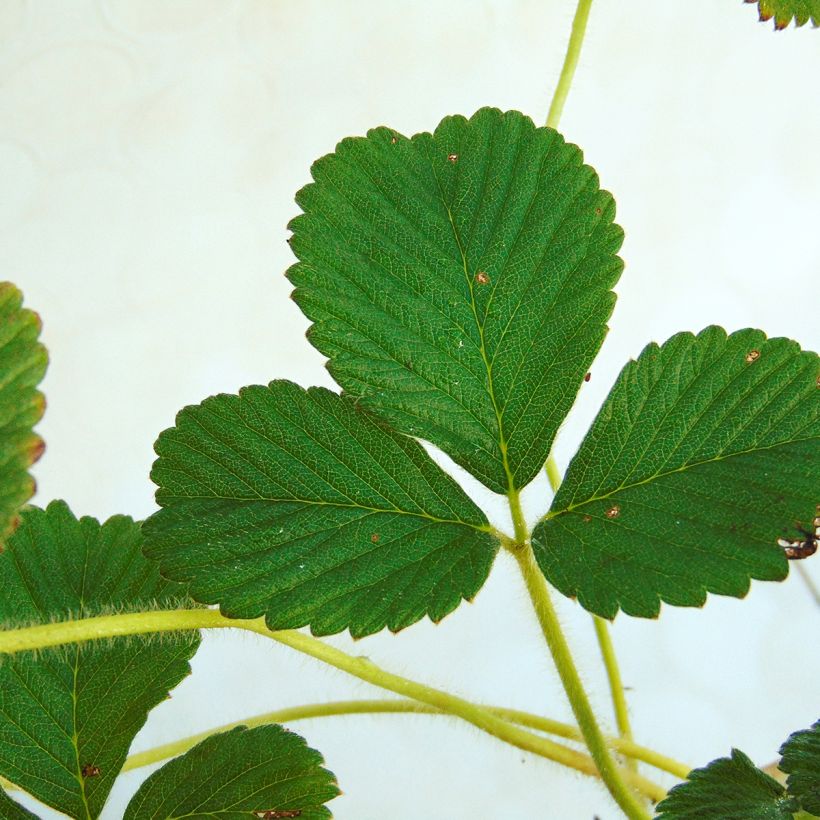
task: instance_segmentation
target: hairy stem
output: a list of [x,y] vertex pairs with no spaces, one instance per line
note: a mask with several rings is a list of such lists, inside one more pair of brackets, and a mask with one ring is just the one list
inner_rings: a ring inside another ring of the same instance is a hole
[[[351,656],[312,637],[292,630],[273,631],[267,628],[263,619],[248,620],[227,618],[215,609],[154,611],[102,616],[0,632],[0,655],[95,640],[131,635],[201,629],[237,628],[256,633],[290,647],[371,684],[413,699],[460,718],[512,745],[596,777],[596,763],[585,755],[514,725],[483,708],[457,696],[385,671],[365,657]],[[650,796],[660,788],[633,773],[625,771],[624,775],[638,788]]]
[[592,0],[579,0],[572,26],[570,38],[567,50],[558,83],[551,102],[546,123],[548,127],[556,128],[561,116],[577,66],[586,29]]
[[575,665],[552,603],[546,582],[535,560],[531,547],[527,544],[523,549],[514,550],[513,554],[518,562],[545,638],[553,658],[566,693],[585,742],[605,784],[616,802],[631,820],[649,820],[650,816],[626,781],[636,775],[631,771],[628,778],[616,764],[598,724]]
[[[617,659],[607,622],[594,614],[593,617],[595,632],[606,670],[617,725],[620,736],[626,740],[632,741],[633,737],[629,717],[627,704]],[[552,491],[557,493],[561,483],[561,474],[551,453],[545,466]],[[634,759],[628,759],[626,765],[635,772],[637,768]]]
[[[608,679],[618,731],[621,738],[631,741],[633,738],[625,695],[619,668],[607,621],[593,614],[595,631],[603,659]],[[626,765],[634,771],[638,770],[634,759],[627,759]]]
[[[228,731],[238,726],[254,727],[271,723],[285,723],[321,717],[379,713],[445,715],[442,711],[428,705],[409,700],[357,700],[339,701],[288,707],[227,724],[130,756],[123,765],[123,772],[155,763],[183,753],[213,734]],[[583,741],[580,731],[571,725],[518,710],[495,706],[483,706],[486,710],[510,722],[575,741]],[[617,738],[607,738],[607,742],[620,753],[629,757],[634,757],[685,780],[692,767],[634,743]],[[662,790],[658,790],[658,797],[662,795]]]

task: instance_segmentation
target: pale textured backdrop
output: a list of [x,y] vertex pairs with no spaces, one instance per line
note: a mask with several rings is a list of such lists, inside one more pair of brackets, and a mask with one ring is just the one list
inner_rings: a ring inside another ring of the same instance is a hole
[[[43,337],[53,357],[45,385],[49,408],[40,429],[49,446],[37,470],[39,504],[62,496],[78,514],[146,516],[154,507],[149,474],[154,439],[185,403],[275,377],[330,386],[321,358],[303,339],[306,321],[288,297],[286,223],[296,212],[293,193],[309,179],[309,165],[342,138],[383,123],[407,133],[433,128],[442,116],[490,105],[520,109],[542,122],[560,66],[574,6],[571,0],[410,2],[270,0],[0,0],[0,278],[17,282],[44,319]],[[818,349],[820,138],[820,33],[809,28],[775,34],[738,0],[673,2],[597,0],[579,72],[561,125],[617,198],[626,265],[608,341],[558,446],[563,468],[623,362],[651,340],[718,321],[730,330],[754,325]],[[699,765],[738,746],[762,764],[771,761],[785,735],[817,718],[820,674],[815,641],[818,613],[798,577],[779,585],[754,584],[746,602],[713,598],[702,611],[664,609],[659,623],[618,618],[614,628],[638,739]],[[339,820],[443,820],[478,817],[612,820],[619,815],[601,786],[444,719],[401,717],[334,718],[295,725],[325,755],[346,794],[331,805]],[[332,641],[393,669],[474,697],[568,717],[567,707],[512,567],[501,557],[484,592],[437,627],[422,622],[401,635]],[[372,690],[261,640],[224,634],[206,636],[191,677],[153,714],[133,745],[135,750],[261,711],[305,701],[373,694]],[[562,615],[598,707],[611,726],[608,698],[588,616],[564,601]],[[105,815],[114,820],[146,772],[123,777]],[[548,503],[541,485],[527,495],[533,515]]]

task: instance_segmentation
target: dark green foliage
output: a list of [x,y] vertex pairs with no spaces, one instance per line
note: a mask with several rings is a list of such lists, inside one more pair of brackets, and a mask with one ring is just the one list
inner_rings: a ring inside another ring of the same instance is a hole
[[537,527],[532,540],[537,559],[547,579],[566,595],[576,597],[585,608],[605,617],[613,617],[619,608],[632,615],[654,617],[663,601],[675,605],[702,606],[708,592],[741,597],[747,592],[750,578],[781,581],[789,570],[777,538],[801,538],[795,522],[812,529],[820,485],[820,408],[818,356],[785,339],[767,339],[761,331],[743,330],[728,336],[722,329],[711,326],[698,335],[678,334],[660,347],[653,343],[625,367],[573,461],[548,515]]
[[239,395],[218,395],[177,415],[177,426],[161,434],[156,447],[159,457],[152,472],[162,510],[145,522],[148,556],[158,561],[165,576],[190,583],[191,595],[204,603],[217,603],[229,617],[253,618],[264,614],[272,629],[309,626],[316,635],[349,630],[357,637],[388,628],[398,631],[426,615],[437,621],[477,593],[486,578],[499,545],[484,516],[451,478],[440,470],[417,443],[382,426],[353,401],[317,387],[306,391],[292,383],[280,381],[243,389]]
[[799,800],[802,809],[814,815],[820,815],[820,721],[816,721],[810,729],[793,733],[779,750],[782,757],[779,768],[788,774],[787,784],[789,792]]
[[[0,660],[0,773],[44,803],[82,820],[98,817],[133,739],[151,710],[191,671],[188,664],[200,641],[197,633],[152,640],[135,637],[11,655]],[[180,604],[180,587],[160,578],[155,567],[142,558],[140,527],[127,517],[116,516],[102,525],[92,518],[76,519],[63,502],[52,502],[45,511],[32,508],[23,513],[21,525],[0,556],[0,621],[5,627],[37,624],[123,610],[136,610],[157,605],[171,608]]]
[[795,801],[787,795],[784,787],[768,775],[756,768],[750,759],[740,751],[733,748],[731,758],[721,758],[711,762],[707,767],[692,770],[687,781],[674,787],[663,801],[658,804],[656,820],[704,820],[709,817],[718,820],[791,820],[796,807]]
[[538,128],[522,113],[483,109],[469,119],[446,117],[432,134],[422,133],[409,139],[387,128],[372,129],[366,138],[349,138],[311,168],[315,182],[298,192],[297,201],[305,213],[291,221],[291,246],[300,261],[287,274],[296,287],[294,298],[314,324],[308,338],[329,360],[330,373],[345,390],[389,421],[395,429],[436,444],[491,489],[500,493],[527,485],[542,467],[555,435],[603,338],[615,298],[611,290],[623,268],[616,254],[623,240],[611,195],[599,189],[597,174],[583,163],[582,152],[551,129]]
[[246,820],[251,817],[297,817],[301,820],[319,820],[332,816],[324,804],[340,794],[333,774],[322,767],[323,759],[320,753],[307,746],[303,738],[276,724],[250,729],[241,726],[229,732],[211,736],[180,757],[173,760],[148,778],[133,797],[125,813],[125,820],[171,820],[184,817],[193,820],[218,817],[224,820]]

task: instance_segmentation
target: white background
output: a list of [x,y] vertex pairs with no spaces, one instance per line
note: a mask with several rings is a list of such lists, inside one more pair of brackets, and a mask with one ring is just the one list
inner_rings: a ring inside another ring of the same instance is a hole
[[[483,105],[520,109],[543,123],[575,9],[572,0],[378,2],[275,0],[0,0],[0,278],[15,281],[41,316],[52,362],[44,385],[49,407],[40,428],[48,448],[36,471],[39,504],[64,497],[77,514],[147,516],[154,508],[149,472],[154,439],[182,406],[214,393],[283,376],[304,384],[331,384],[320,357],[303,338],[308,323],[289,299],[287,221],[298,212],[292,196],[309,178],[309,165],[342,138],[385,123],[407,134],[430,129],[447,113],[470,113]],[[731,330],[751,326],[820,347],[818,308],[820,161],[820,33],[807,28],[776,33],[739,0],[673,2],[596,0],[579,71],[561,125],[617,198],[626,265],[608,340],[559,442],[558,461],[564,467],[623,363],[650,341],[717,322]],[[664,609],[658,622],[619,617],[613,627],[638,739],[696,765],[740,747],[761,764],[770,763],[789,731],[808,726],[818,713],[817,609],[797,574],[781,585],[755,583],[746,601],[712,598],[703,610]],[[331,805],[339,820],[499,818],[615,819],[619,814],[601,785],[443,718],[395,716],[332,718],[293,725],[323,752],[346,793]],[[473,697],[566,718],[570,713],[513,568],[502,555],[482,593],[436,627],[424,621],[396,637],[380,635],[356,644],[342,635],[331,642],[399,672]],[[191,676],[152,715],[133,745],[138,750],[231,720],[299,702],[379,694],[288,650],[245,635],[206,635]],[[608,696],[588,615],[562,600],[562,618],[602,718],[612,728]],[[118,818],[145,771],[122,777],[104,817]],[[541,485],[526,496],[533,517],[549,503]],[[502,524],[504,509],[484,492],[481,500]],[[818,580],[819,559],[806,563]]]

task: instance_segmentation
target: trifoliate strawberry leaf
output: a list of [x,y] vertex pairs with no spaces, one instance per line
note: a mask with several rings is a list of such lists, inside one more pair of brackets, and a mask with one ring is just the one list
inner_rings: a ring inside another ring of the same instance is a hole
[[492,490],[501,493],[527,485],[543,466],[554,438],[605,335],[622,264],[617,255],[623,231],[612,222],[616,209],[611,195],[600,189],[596,173],[583,163],[582,152],[551,129],[538,128],[522,113],[483,109],[468,120],[459,116],[445,118],[433,133],[421,133],[409,139],[388,128],[372,129],[366,138],[348,138],[312,166],[313,182],[296,195],[303,214],[291,221],[291,247],[300,261],[288,271],[297,304],[314,323],[308,338],[329,360],[328,369],[343,389],[390,422],[394,429],[436,444]]
[[39,820],[36,815],[26,809],[8,796],[4,790],[0,789],[0,817],[4,820]]
[[[134,637],[18,654],[0,659],[0,773],[44,803],[80,820],[91,820],[99,815],[132,741],[150,711],[190,672],[188,662],[200,642],[197,634],[188,634],[152,640]],[[142,557],[140,525],[121,515],[101,525],[92,518],[76,519],[63,502],[52,502],[45,511],[34,508],[22,512],[22,523],[0,556],[0,620],[5,628],[48,622],[155,605],[174,606],[180,603],[180,587],[160,578],[156,568]]]
[[660,347],[653,343],[625,367],[572,462],[549,512],[533,533],[533,545],[540,568],[554,586],[596,614],[612,618],[619,608],[629,614],[654,618],[662,601],[681,606],[703,606],[708,592],[741,597],[747,593],[750,579],[782,580],[789,571],[781,540],[797,545],[813,533],[820,494],[820,367],[816,353],[801,352],[796,343],[785,339],[767,339],[761,331],[743,330],[728,336],[721,328],[709,327],[697,336],[679,333]]
[[705,767],[693,770],[686,781],[672,788],[667,796],[657,807],[656,820],[702,820],[706,818],[725,820],[790,820],[797,809],[795,801],[787,795],[784,787],[774,779],[757,768],[747,756],[734,748],[730,758],[721,758],[713,761]]
[[776,30],[781,30],[787,27],[794,19],[797,27],[803,26],[810,19],[814,26],[820,26],[820,0],[745,0],[746,3],[757,3],[759,11],[759,17],[761,21],[767,21],[774,18],[774,26]]
[[782,757],[778,767],[788,774],[787,787],[790,794],[799,800],[802,809],[814,815],[820,815],[820,721],[816,721],[810,729],[793,733],[779,750]]
[[31,431],[43,415],[44,399],[36,388],[43,377],[47,364],[47,351],[38,341],[40,326],[39,317],[32,311],[22,308],[22,293],[11,283],[0,283],[0,548],[18,521],[17,511],[34,494],[34,482],[28,471],[29,466],[43,453],[43,441]]
[[324,804],[340,794],[334,775],[322,767],[323,755],[308,746],[302,737],[277,725],[266,725],[252,729],[241,727],[209,737],[183,755],[168,763],[148,778],[133,797],[125,813],[124,820],[175,820],[179,818],[240,818],[319,820],[332,816]]
[[357,637],[387,628],[396,631],[427,615],[436,622],[478,591],[486,578],[499,545],[484,515],[449,476],[442,472],[415,441],[386,428],[352,400],[320,388],[303,389],[289,382],[277,381],[267,386],[246,387],[237,395],[219,395],[179,412],[175,427],[160,434],[152,477],[158,485],[157,500],[162,509],[145,523],[146,551],[166,577],[189,583],[192,596],[203,603],[218,603],[227,617],[254,618],[264,614],[272,630],[309,625],[315,634],[331,634],[348,628]]

